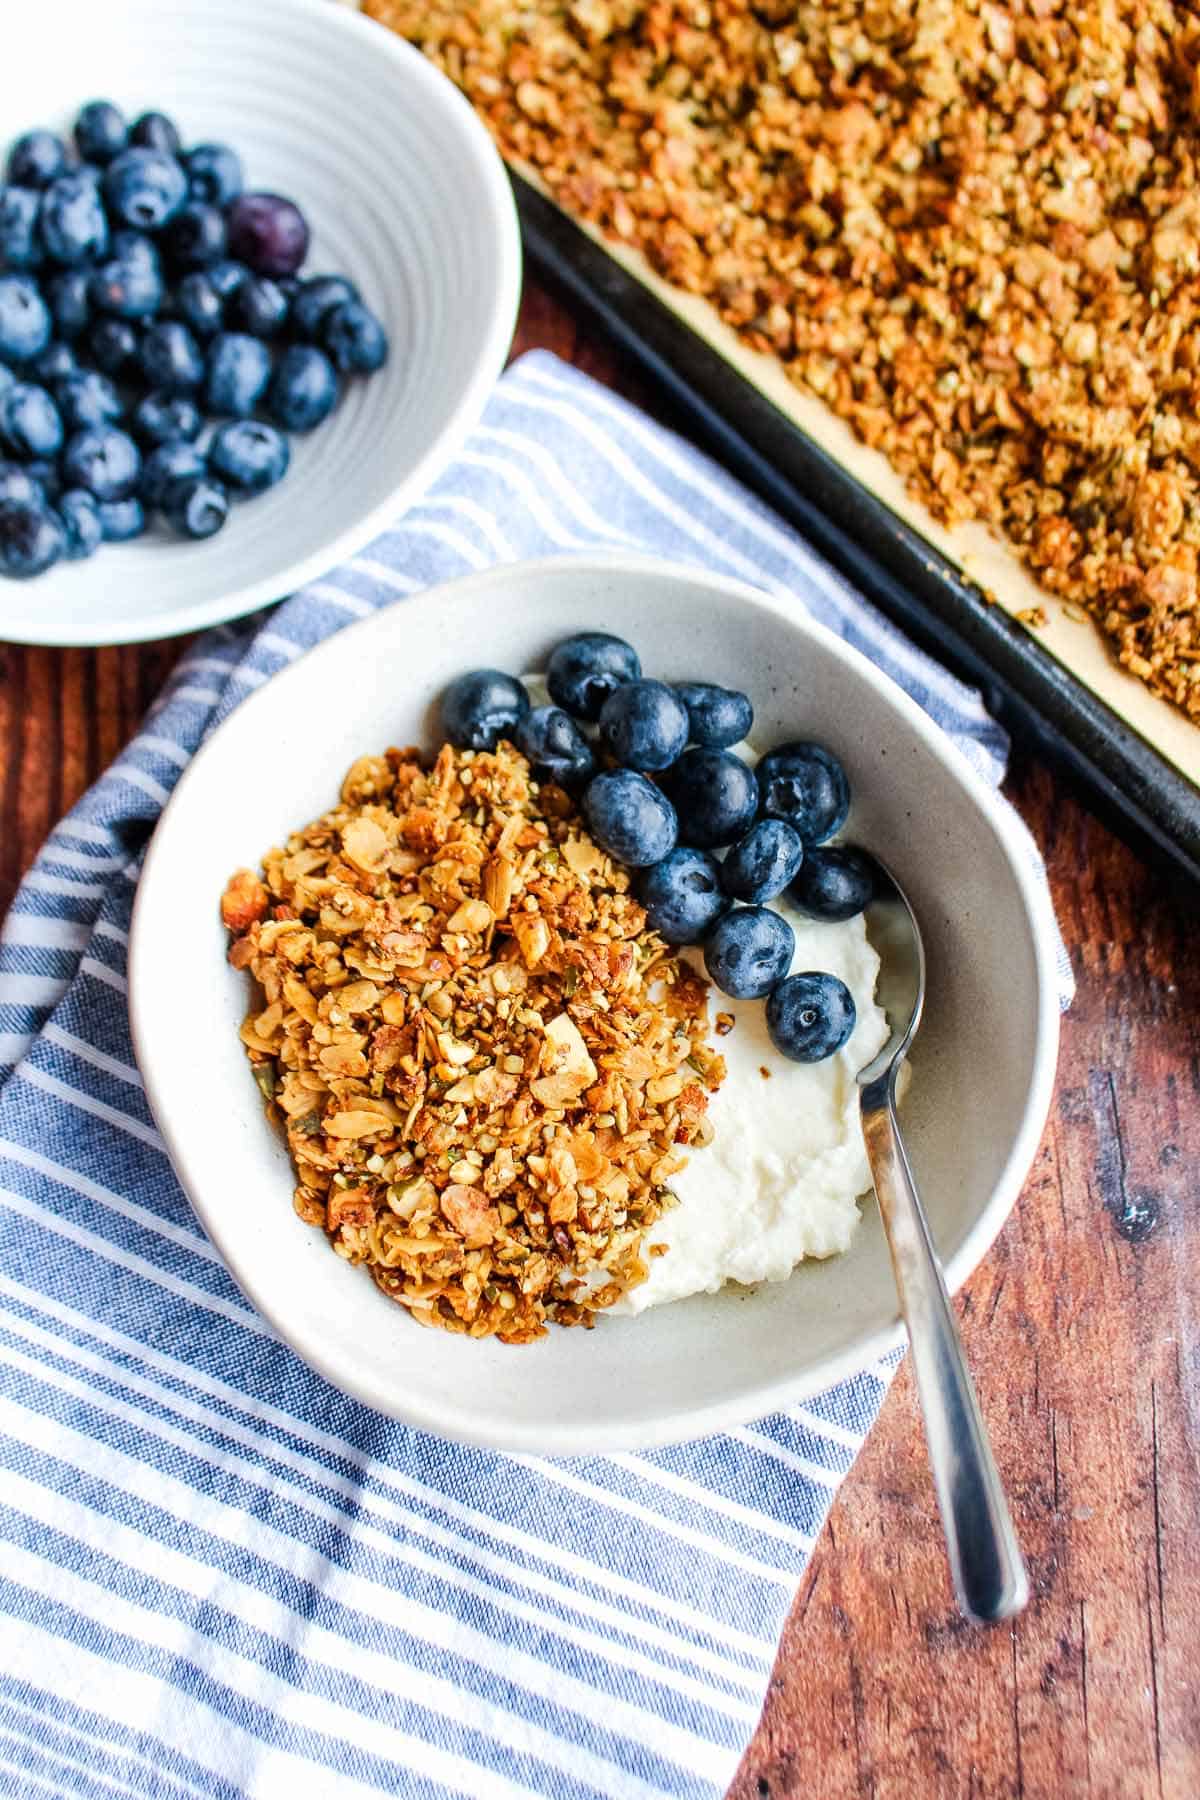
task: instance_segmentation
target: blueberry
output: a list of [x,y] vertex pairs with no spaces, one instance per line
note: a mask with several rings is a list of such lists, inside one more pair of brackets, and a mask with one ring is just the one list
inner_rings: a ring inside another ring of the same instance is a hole
[[816,919],[829,922],[839,922],[857,916],[875,897],[881,886],[879,866],[868,853],[850,845],[827,845],[809,849],[790,890],[792,899],[799,910]]
[[518,724],[514,738],[517,747],[529,761],[534,779],[540,783],[553,783],[569,791],[588,781],[594,771],[595,760],[592,748],[575,723],[562,709],[551,705],[544,705],[531,710]]
[[68,344],[52,341],[30,364],[29,373],[40,385],[53,388],[57,382],[76,371],[77,365],[75,355]]
[[42,189],[65,171],[67,164],[66,147],[60,138],[46,130],[33,130],[16,139],[9,153],[6,168],[7,180],[19,186]]
[[36,268],[43,261],[43,248],[38,229],[42,196],[37,190],[14,185],[0,186],[0,264],[12,270],[26,270]]
[[224,305],[240,285],[249,278],[250,272],[245,265],[229,258],[225,258],[205,269],[206,274]]
[[180,135],[172,120],[166,115],[157,111],[149,111],[140,115],[130,130],[129,141],[133,145],[160,151],[171,156],[179,156],[182,147]]
[[341,276],[316,276],[302,282],[293,302],[291,312],[291,327],[294,336],[302,340],[317,341],[325,315],[341,304],[358,301],[360,296],[353,283]]
[[218,208],[201,201],[188,201],[171,220],[164,233],[164,244],[167,254],[178,267],[190,269],[200,268],[224,258],[227,242],[227,232],[224,217]]
[[182,441],[191,443],[199,436],[203,420],[194,402],[185,397],[164,392],[154,392],[147,395],[138,403],[132,418],[133,433],[143,443],[153,446]]
[[733,897],[749,903],[761,904],[781,894],[799,871],[805,854],[802,841],[792,826],[781,820],[764,819],[757,822],[730,850],[722,865],[722,882],[726,892]]
[[456,678],[443,692],[440,703],[441,726],[446,739],[457,748],[481,751],[493,749],[501,737],[513,738],[518,724],[530,710],[529,696],[522,684],[509,675],[496,669],[485,668],[468,672]]
[[99,502],[97,508],[104,540],[110,542],[119,542],[131,540],[143,534],[146,528],[146,519],[141,502],[133,497],[117,501]]
[[53,399],[44,387],[31,383],[15,382],[0,395],[0,441],[12,454],[24,460],[56,456],[63,443],[63,422]]
[[645,771],[662,771],[675,762],[687,742],[688,720],[686,709],[673,690],[657,680],[643,679],[623,684],[608,697],[601,711],[599,722],[601,740],[614,759],[624,766]]
[[230,510],[229,492],[220,482],[205,474],[178,477],[170,482],[162,499],[162,511],[169,525],[181,535],[194,539],[204,539],[212,536],[224,526]]
[[649,926],[669,944],[699,944],[728,908],[729,902],[721,890],[719,864],[707,852],[678,846],[664,858],[639,874],[634,885],[635,894],[645,909]]
[[56,456],[63,443],[63,422],[50,394],[42,387],[25,383],[16,383],[0,397],[0,441],[16,456],[26,459]]
[[36,482],[46,500],[54,503],[62,491],[63,485],[57,459],[33,459],[24,465],[27,472],[31,479]]
[[55,509],[64,533],[64,555],[71,560],[83,560],[89,557],[98,549],[103,538],[103,528],[97,503],[92,495],[82,490],[74,489],[62,495],[57,501]]
[[278,276],[292,274],[302,265],[308,249],[309,231],[305,219],[293,202],[281,196],[260,192],[240,194],[230,205],[227,217],[230,255],[259,275]]
[[250,495],[261,493],[281,480],[288,467],[290,453],[286,437],[273,426],[249,420],[241,420],[221,427],[215,435],[209,453],[209,465],[237,494]]
[[101,426],[78,431],[68,440],[62,459],[63,474],[68,487],[85,489],[102,502],[118,502],[128,499],[136,489],[141,469],[141,457],[136,445],[127,434],[110,426]]
[[56,178],[44,192],[40,217],[40,230],[45,251],[53,261],[69,266],[76,266],[104,255],[108,247],[109,227],[98,186],[88,172],[75,170]]
[[16,382],[17,377],[6,363],[0,361],[0,394],[2,394]]
[[222,333],[213,340],[208,353],[205,397],[208,410],[213,413],[246,418],[252,413],[265,392],[272,368],[270,350],[260,340],[243,334]]
[[659,788],[638,772],[618,768],[595,776],[586,789],[583,806],[591,835],[600,848],[618,861],[630,867],[642,867],[661,861],[675,846],[677,839],[677,821],[674,809]]
[[198,339],[207,340],[221,330],[224,316],[223,302],[208,274],[202,271],[194,271],[184,276],[175,290],[174,303],[180,317]]
[[83,160],[101,165],[109,164],[125,147],[128,141],[128,126],[123,114],[110,101],[96,100],[84,106],[77,117],[74,128],[75,143]]
[[34,281],[26,275],[0,275],[0,358],[15,364],[27,361],[38,355],[51,340],[51,316]]
[[220,143],[203,143],[186,152],[183,158],[191,198],[223,209],[242,192],[243,175],[241,161],[232,149]]
[[320,332],[321,342],[337,368],[344,373],[373,373],[383,366],[388,354],[388,340],[382,324],[361,302],[346,302],[328,311],[322,321]]
[[266,406],[272,417],[284,429],[307,432],[322,423],[333,409],[339,396],[339,382],[332,365],[322,352],[306,345],[293,345],[285,350],[276,365],[266,397]]
[[179,438],[156,446],[147,455],[143,464],[138,494],[146,507],[160,507],[171,484],[181,479],[203,477],[207,472],[207,459],[194,443]]
[[173,319],[152,324],[143,335],[139,352],[141,368],[148,384],[166,393],[184,393],[199,387],[205,376],[205,357],[194,337],[184,324]]
[[73,341],[83,333],[91,317],[89,293],[89,272],[82,269],[67,269],[53,276],[44,287],[44,296],[48,304],[56,333],[63,341]]
[[729,750],[688,749],[670,771],[664,783],[679,815],[682,840],[706,849],[733,843],[747,831],[757,812],[758,794],[753,771]]
[[853,1031],[856,1020],[856,1008],[851,993],[841,980],[829,973],[804,972],[789,977],[778,985],[766,1001],[766,1023],[771,1042],[782,1056],[799,1063],[815,1063],[830,1057],[843,1047]]
[[105,202],[112,217],[133,228],[156,232],[177,214],[187,198],[188,184],[183,167],[176,159],[157,150],[135,147],[123,151],[108,167],[103,183]]
[[94,322],[86,335],[86,348],[92,362],[102,372],[112,377],[118,377],[129,373],[136,360],[138,347],[138,336],[131,324],[124,319],[102,318]]
[[719,920],[706,941],[704,953],[705,967],[712,980],[725,993],[737,999],[759,998],[771,991],[787,974],[794,951],[795,938],[792,929],[778,913],[761,906],[734,909]]
[[0,504],[9,501],[16,501],[40,504],[43,498],[43,493],[28,464],[0,461]]
[[153,239],[143,231],[127,228],[123,228],[112,233],[109,246],[109,259],[134,263],[162,275],[162,262],[158,248]]
[[841,763],[824,746],[809,742],[794,742],[783,745],[762,758],[756,771],[764,814],[785,819],[795,827],[806,846],[823,842],[841,827],[848,813],[850,801],[849,784]]
[[726,748],[747,738],[753,719],[753,708],[748,697],[741,692],[702,682],[673,683],[675,691],[688,711],[691,743],[706,748]]
[[583,632],[564,640],[552,653],[547,666],[547,686],[552,700],[577,719],[597,721],[606,700],[620,685],[641,678],[641,667],[636,652],[623,640],[602,632]]
[[227,317],[232,328],[264,339],[276,337],[282,330],[288,318],[289,303],[279,284],[268,277],[252,275],[239,285],[228,300]]
[[102,263],[93,273],[89,288],[89,296],[92,304],[99,312],[125,319],[143,319],[155,315],[162,306],[164,295],[162,278],[158,269],[147,260],[136,258],[114,259]]
[[39,496],[35,501],[14,499],[0,501],[0,574],[15,578],[29,578],[40,574],[57,562],[64,552],[65,544],[63,528],[48,510]]

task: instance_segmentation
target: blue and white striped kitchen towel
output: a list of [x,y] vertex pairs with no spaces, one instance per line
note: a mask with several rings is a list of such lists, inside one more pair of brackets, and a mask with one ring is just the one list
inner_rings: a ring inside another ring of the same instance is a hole
[[977,698],[917,653],[726,475],[604,390],[542,353],[508,372],[462,455],[425,501],[360,556],[262,619],[210,633],[182,661],[132,746],[53,834],[19,892],[0,947],[0,1793],[23,1796],[332,1800],[368,1795],[632,1800],[722,1792],[755,1725],[786,1609],[833,1495],[877,1410],[896,1359],[751,1428],[659,1453],[550,1464],[483,1454],[411,1432],[335,1393],[257,1322],[207,1246],[171,1173],[133,1065],[124,1005],[127,934],[142,845],[178,774],[208,729],[276,670],[345,622],[495,560],[599,546],[646,547],[787,592],[873,657],[917,697],[992,782],[1002,775],[1006,741]]

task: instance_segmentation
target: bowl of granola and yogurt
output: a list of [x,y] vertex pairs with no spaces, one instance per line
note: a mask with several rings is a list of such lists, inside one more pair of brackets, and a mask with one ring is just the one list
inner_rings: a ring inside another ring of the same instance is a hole
[[[567,1453],[669,1441],[752,1417],[828,1382],[900,1340],[894,1293],[859,1133],[854,1075],[887,1035],[874,993],[879,960],[861,916],[815,921],[781,893],[768,906],[788,949],[775,978],[818,968],[847,998],[842,1034],[812,1060],[788,1055],[761,999],[720,992],[701,945],[665,939],[638,868],[623,863],[588,797],[547,782],[507,734],[480,751],[445,739],[438,700],[469,660],[531,678],[566,635],[603,625],[636,641],[648,677],[702,683],[713,669],[752,699],[755,723],[743,760],[779,741],[816,738],[853,771],[852,838],[874,848],[912,894],[931,938],[929,1014],[916,1049],[905,1123],[953,1284],[965,1278],[1004,1220],[1036,1147],[1049,1099],[1057,1040],[1050,920],[1008,815],[916,706],[860,657],[783,601],[687,568],[624,557],[500,567],[349,627],[278,676],[227,719],[181,780],[150,847],[134,916],[130,1013],[147,1091],[183,1185],[212,1240],[248,1297],[303,1357],[349,1394],[432,1432],[502,1448]],[[985,1116],[973,1077],[985,1060],[994,1078]],[[353,692],[352,718],[332,702]]]

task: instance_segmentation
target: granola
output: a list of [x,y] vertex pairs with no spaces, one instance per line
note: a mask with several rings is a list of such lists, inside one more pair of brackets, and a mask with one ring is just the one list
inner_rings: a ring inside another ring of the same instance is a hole
[[704,1113],[726,1067],[707,1043],[707,983],[650,932],[626,876],[589,839],[567,794],[532,782],[527,761],[504,741],[490,754],[443,748],[431,767],[414,748],[359,758],[344,778],[339,805],[266,854],[261,871],[238,870],[221,900],[231,964],[252,974],[259,992],[240,1033],[261,1091],[284,1128],[297,1176],[294,1209],[424,1325],[521,1344],[544,1334],[548,1321],[585,1325],[645,1276],[642,1236],[674,1201],[668,1185],[692,1146],[712,1136]]
[[508,155],[533,165],[565,208],[641,251],[667,280],[707,298],[752,347],[770,353],[893,462],[917,497],[944,523],[979,518],[1008,536],[1046,589],[1091,610],[1126,668],[1200,719],[1200,23],[1194,9],[1165,0],[758,0],[525,0],[518,7],[495,0],[368,0],[369,12],[417,44],[463,87]]

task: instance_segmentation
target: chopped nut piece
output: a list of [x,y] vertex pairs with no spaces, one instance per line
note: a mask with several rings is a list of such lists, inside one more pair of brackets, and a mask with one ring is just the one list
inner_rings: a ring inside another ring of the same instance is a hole
[[475,1248],[492,1243],[499,1221],[497,1212],[479,1188],[455,1184],[445,1188],[440,1197],[441,1210],[454,1229],[459,1232],[468,1248]]
[[347,859],[357,867],[367,872],[373,872],[382,867],[390,848],[387,834],[378,823],[369,818],[360,816],[353,819],[348,823],[342,835],[342,849]]
[[449,931],[479,934],[486,932],[493,922],[492,908],[482,900],[468,900],[455,910],[447,922]]
[[335,1113],[324,1120],[324,1130],[332,1137],[350,1139],[381,1135],[389,1129],[388,1121],[375,1112],[356,1110],[350,1110]]
[[222,920],[228,930],[239,935],[248,931],[251,925],[264,917],[269,904],[269,895],[262,883],[250,870],[243,869],[236,872],[227,885],[221,904]]
[[565,1011],[549,1021],[545,1028],[545,1037],[540,1058],[543,1069],[564,1083],[577,1094],[596,1080],[597,1072],[578,1027]]
[[515,890],[515,872],[513,863],[507,855],[499,854],[493,856],[485,866],[483,878],[483,897],[495,919],[503,919],[508,912]]
[[511,920],[512,929],[527,968],[533,969],[545,956],[550,946],[551,937],[549,926],[539,914],[517,913]]

